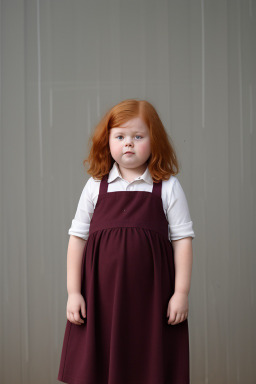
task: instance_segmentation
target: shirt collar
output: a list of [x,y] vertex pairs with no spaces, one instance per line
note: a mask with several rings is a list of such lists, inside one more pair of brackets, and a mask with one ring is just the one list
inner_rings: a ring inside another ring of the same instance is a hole
[[[123,180],[124,180],[121,175],[120,172],[118,165],[115,161],[109,173],[108,182],[109,183],[110,183],[119,177],[120,178]],[[135,179],[132,181],[139,180],[143,180],[149,184],[153,185],[153,180],[149,171],[148,167],[147,167],[143,174],[139,176]]]

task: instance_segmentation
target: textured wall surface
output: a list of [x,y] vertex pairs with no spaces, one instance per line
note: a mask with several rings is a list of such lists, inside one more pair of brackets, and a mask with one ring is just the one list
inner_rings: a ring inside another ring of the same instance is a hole
[[35,384],[56,383],[66,318],[66,255],[69,229],[83,186],[88,178],[82,165],[89,135],[100,118],[110,106],[126,98],[145,98],[154,104],[176,146],[181,166],[179,178],[187,197],[196,237],[193,243],[194,259],[190,298],[189,326],[190,330],[191,384],[252,384],[256,382],[255,283],[255,237],[256,141],[255,137],[256,83],[255,22],[256,0],[5,0],[1,0],[0,57],[1,62],[0,93],[1,134],[0,196],[1,224],[0,294],[1,300],[0,333],[0,382],[4,384]]

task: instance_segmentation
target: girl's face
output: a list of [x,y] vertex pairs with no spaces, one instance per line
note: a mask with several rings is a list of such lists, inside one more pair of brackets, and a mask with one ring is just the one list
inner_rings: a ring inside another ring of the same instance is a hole
[[118,164],[120,169],[124,168],[135,169],[141,170],[145,164],[151,154],[150,135],[149,129],[142,119],[137,117],[128,121],[120,127],[115,127],[110,129],[109,138],[109,145],[111,154],[113,158]]

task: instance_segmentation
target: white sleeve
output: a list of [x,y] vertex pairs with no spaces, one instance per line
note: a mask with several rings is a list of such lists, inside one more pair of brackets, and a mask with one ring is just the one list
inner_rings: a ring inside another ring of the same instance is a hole
[[193,230],[193,223],[191,220],[189,209],[186,197],[184,192],[178,179],[176,177],[173,184],[172,191],[170,196],[170,200],[168,201],[167,216],[169,224],[169,240],[176,240],[181,239],[186,237],[190,237],[195,238],[195,234]]
[[70,228],[68,232],[69,235],[74,235],[82,238],[87,241],[89,234],[90,222],[93,215],[94,209],[94,205],[91,196],[91,188],[92,176],[87,182],[81,194],[78,204],[75,216],[73,220]]

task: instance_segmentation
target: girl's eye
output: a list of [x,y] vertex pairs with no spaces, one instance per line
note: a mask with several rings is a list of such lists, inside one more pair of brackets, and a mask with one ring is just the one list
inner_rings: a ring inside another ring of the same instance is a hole
[[[123,138],[123,136],[121,135],[119,135],[115,138],[120,139],[118,138]],[[142,138],[142,136],[138,135],[136,135],[135,138]]]

